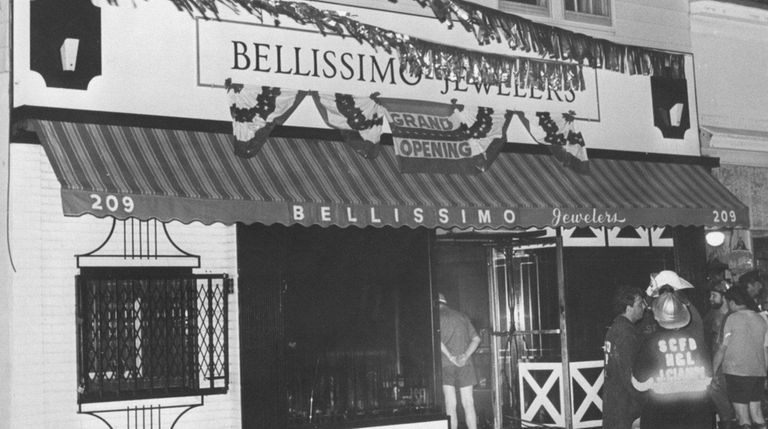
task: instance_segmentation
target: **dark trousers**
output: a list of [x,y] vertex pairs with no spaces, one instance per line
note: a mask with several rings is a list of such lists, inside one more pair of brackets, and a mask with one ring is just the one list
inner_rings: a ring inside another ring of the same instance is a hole
[[640,416],[640,409],[639,404],[634,396],[626,393],[622,390],[608,386],[604,386],[603,399],[603,428],[608,429],[631,429],[632,422]]
[[727,421],[735,419],[735,413],[732,405],[728,397],[726,389],[725,375],[720,372],[714,376],[708,390],[709,397],[715,408],[720,421]]
[[707,398],[702,396],[699,400],[688,400],[682,401],[668,400],[663,402],[649,401],[643,407],[643,411],[641,417],[641,429],[699,429],[712,427],[712,412],[711,407]]

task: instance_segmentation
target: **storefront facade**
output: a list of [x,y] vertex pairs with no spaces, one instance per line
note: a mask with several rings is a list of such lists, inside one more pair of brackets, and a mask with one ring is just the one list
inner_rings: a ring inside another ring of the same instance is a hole
[[[473,321],[484,340],[476,357],[481,378],[475,393],[481,426],[499,428],[522,420],[578,428],[600,424],[599,377],[610,290],[622,282],[644,287],[650,272],[673,268],[700,285],[705,264],[704,227],[742,228],[749,224],[749,210],[708,173],[718,162],[700,156],[691,55],[679,54],[685,79],[660,80],[584,66],[581,87],[469,83],[411,74],[399,67],[397,57],[348,37],[320,34],[316,27],[291,20],[222,10],[218,21],[178,12],[172,2],[98,7],[78,3],[79,52],[74,72],[63,72],[43,59],[52,46],[65,57],[59,38],[68,30],[46,25],[62,13],[57,2],[38,1],[14,5],[14,139],[10,147],[9,249],[15,265],[10,293],[11,419],[13,426],[120,427],[448,427],[441,403],[436,293],[441,292]],[[497,156],[475,170],[402,172],[409,154],[451,153],[433,134],[446,128],[441,108],[458,103],[508,112]],[[345,10],[345,17],[465,50],[510,55],[505,45],[478,46],[472,33],[448,29],[425,9],[404,2],[375,8],[311,1],[318,9]],[[337,126],[322,99],[337,92],[379,102],[390,110],[375,155],[350,143],[348,130]],[[571,116],[589,151],[588,171],[564,163],[538,138],[534,117],[524,111]],[[621,19],[629,4],[611,4],[608,25],[563,23],[601,37],[614,30],[621,40],[640,40],[667,50],[688,52],[687,44],[674,45],[675,24],[664,37],[649,24],[640,31]],[[277,125],[257,147],[239,144],[238,129],[258,135],[264,124],[239,120],[248,102],[286,106],[286,114],[262,122]],[[644,12],[687,22],[687,1]],[[404,124],[428,136],[402,138],[395,129]],[[279,89],[284,98],[262,98],[261,85]],[[417,106],[410,114],[391,106]],[[665,125],[676,111],[682,119]]]

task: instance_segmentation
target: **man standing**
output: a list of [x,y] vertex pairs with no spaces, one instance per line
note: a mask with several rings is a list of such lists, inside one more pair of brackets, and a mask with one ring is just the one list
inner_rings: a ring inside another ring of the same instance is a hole
[[725,280],[719,280],[710,284],[709,288],[710,292],[709,294],[710,310],[706,315],[704,319],[705,333],[708,344],[713,353],[717,351],[722,324],[729,312],[729,308],[725,301],[724,295],[728,288]]
[[614,429],[630,429],[634,420],[640,416],[640,407],[637,394],[631,383],[631,373],[634,361],[639,345],[639,337],[635,325],[643,316],[645,305],[641,290],[621,285],[614,297],[613,306],[614,314],[618,314],[609,329],[605,337],[604,347],[605,359],[605,378],[603,390],[603,427]]
[[752,299],[745,288],[734,287],[725,292],[725,298],[731,312],[724,322],[722,339],[714,360],[715,370],[722,365],[722,371],[725,375],[728,397],[733,405],[740,427],[748,427],[766,428],[761,408],[761,403],[766,374],[766,335],[768,327],[762,317],[749,308]]
[[445,296],[440,292],[439,298],[440,334],[441,338],[443,390],[446,412],[450,418],[451,428],[457,428],[457,411],[456,389],[458,385],[467,427],[469,429],[477,429],[477,420],[474,406],[473,387],[477,382],[475,370],[471,357],[481,342],[480,338],[466,315],[449,307]]
[[[705,327],[705,332],[710,350],[714,357],[719,347],[722,339],[721,336],[724,320],[729,312],[729,307],[725,302],[724,295],[727,289],[726,281],[722,280],[715,280],[710,286],[710,300],[711,308],[705,317],[704,321]],[[709,396],[715,406],[719,419],[719,429],[729,429],[733,427],[733,422],[735,415],[727,394],[725,378],[721,368],[713,367],[713,379],[708,389]]]
[[681,297],[679,291],[675,291],[670,285],[664,285],[659,290],[658,296],[651,305],[652,313],[660,328],[643,341],[634,365],[632,382],[634,387],[645,395],[641,417],[641,429],[702,429],[711,427],[711,413],[707,393],[707,387],[711,381],[711,358],[706,348],[702,329],[693,325],[691,311],[693,307],[686,304]]

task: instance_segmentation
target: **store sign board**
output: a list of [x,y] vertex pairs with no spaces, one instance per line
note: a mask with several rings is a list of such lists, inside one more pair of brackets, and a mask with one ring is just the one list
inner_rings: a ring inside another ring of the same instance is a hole
[[560,112],[574,110],[580,119],[599,120],[597,77],[593,69],[584,68],[586,91],[560,91],[481,84],[468,84],[464,81],[452,82],[411,75],[400,68],[399,60],[394,56],[348,37],[329,35],[325,36],[309,27],[289,28],[251,23],[197,19],[198,56],[198,86],[223,86],[227,77],[238,83],[316,90],[322,92],[341,92],[356,95],[378,92],[384,97],[411,99],[449,103],[454,99],[463,104],[514,110]]
[[368,226],[449,227],[506,228],[541,226],[573,228],[585,226],[598,227],[615,227],[647,225],[681,225],[685,224],[727,227],[743,227],[748,224],[748,208],[733,209],[734,217],[722,223],[713,222],[711,211],[704,209],[654,208],[619,208],[615,209],[591,208],[544,207],[537,208],[492,206],[438,206],[427,204],[414,206],[377,204],[304,203],[285,201],[214,200],[124,193],[116,194],[74,189],[62,189],[63,213],[68,216],[79,216],[88,212],[98,217],[110,216],[120,219],[134,218],[141,219],[179,220],[183,222],[201,221],[205,223],[219,222],[230,225],[236,222],[292,225],[351,226],[364,227]]

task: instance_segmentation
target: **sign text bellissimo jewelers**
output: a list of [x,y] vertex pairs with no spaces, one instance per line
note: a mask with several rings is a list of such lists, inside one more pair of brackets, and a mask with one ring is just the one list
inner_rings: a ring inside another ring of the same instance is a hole
[[597,80],[594,70],[585,67],[584,74],[587,83],[584,91],[559,91],[509,85],[469,84],[463,80],[453,81],[432,79],[425,76],[411,75],[400,67],[399,61],[395,56],[348,38],[331,35],[323,36],[308,27],[290,28],[290,23],[281,23],[281,27],[252,23],[201,19],[197,21],[198,45],[198,84],[202,86],[222,86],[226,78],[243,83],[328,92],[340,92],[352,94],[370,94],[379,91],[384,97],[413,98],[414,91],[418,91],[420,100],[448,103],[453,99],[460,99],[462,103],[505,109],[513,104],[516,109],[531,111],[577,111],[580,118],[599,120],[597,96]]
[[[376,84],[403,85],[415,86],[421,83],[422,79],[429,79],[419,75],[413,76],[397,65],[397,60],[391,56],[381,61],[381,56],[351,52],[338,52],[334,50],[313,48],[308,49],[298,46],[291,47],[284,42],[276,44],[231,40],[232,70],[247,71],[330,79],[339,78],[346,81],[352,80]],[[557,91],[549,89],[542,90],[534,87],[526,88],[515,86],[480,84],[468,84],[462,80],[450,81],[446,80],[439,83],[442,85],[441,96],[450,92],[465,92],[474,91],[480,94],[572,103],[576,100],[577,94],[575,90]]]

